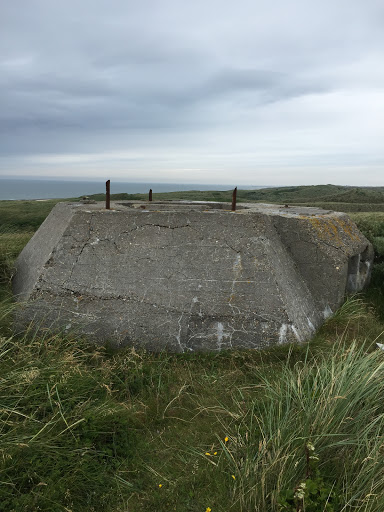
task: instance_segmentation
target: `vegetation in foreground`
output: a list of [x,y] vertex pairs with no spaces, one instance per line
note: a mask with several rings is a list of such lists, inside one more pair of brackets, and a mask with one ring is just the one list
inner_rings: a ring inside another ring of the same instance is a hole
[[376,342],[383,343],[382,271],[384,228],[384,214],[358,213],[353,217],[375,245],[377,254],[372,286],[365,296],[350,298],[309,344],[287,346],[261,352],[251,351],[179,355],[145,353],[127,349],[115,352],[105,347],[96,348],[83,340],[48,333],[36,339],[30,331],[16,335],[9,330],[12,308],[9,286],[13,260],[48,211],[48,203],[37,203],[39,207],[12,201],[13,215],[6,216],[0,202],[2,225],[0,236],[1,320],[0,333],[0,510],[9,511],[169,512],[286,511],[338,511],[381,512],[384,508],[384,403],[382,399],[384,352],[377,348]]

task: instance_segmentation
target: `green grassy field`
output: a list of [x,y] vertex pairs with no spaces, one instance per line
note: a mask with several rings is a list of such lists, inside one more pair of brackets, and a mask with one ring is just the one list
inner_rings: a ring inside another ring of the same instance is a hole
[[[237,190],[237,202],[281,203],[293,205],[316,206],[328,209],[350,212],[371,212],[384,211],[384,187],[351,187],[328,185],[319,185],[315,186],[285,187],[251,190]],[[219,201],[230,202],[232,198],[232,190],[225,191],[189,191],[162,193],[153,193],[153,200],[174,200],[179,199],[188,200]],[[118,194],[112,194],[112,198],[118,200],[144,200],[148,198],[147,194],[130,194],[122,192]],[[95,200],[105,200],[105,194],[101,193],[89,197]]]
[[[286,346],[264,351],[241,351],[183,355],[153,354],[127,349],[115,352],[107,347],[94,347],[84,340],[45,333],[38,338],[28,331],[16,336],[11,331],[12,300],[9,283],[13,270],[14,259],[56,202],[0,202],[0,311],[0,511],[208,512],[340,511],[379,512],[384,511],[384,402],[382,398],[384,363],[384,353],[377,349],[376,341],[384,343],[383,267],[384,263],[384,213],[380,213],[381,203],[377,203],[377,212],[364,211],[350,215],[376,247],[376,257],[371,286],[364,295],[350,298],[308,344]],[[291,202],[293,191],[291,187],[286,194],[271,191],[282,203]],[[294,198],[311,201],[309,191],[299,190]],[[318,189],[312,204],[323,200],[326,190]],[[329,196],[342,195],[341,187],[335,187]],[[382,193],[381,189],[366,192],[374,196]],[[210,192],[214,200],[222,199]]]

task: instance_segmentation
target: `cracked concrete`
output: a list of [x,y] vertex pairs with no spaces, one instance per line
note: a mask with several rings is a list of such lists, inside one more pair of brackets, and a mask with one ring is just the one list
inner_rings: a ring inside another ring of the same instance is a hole
[[244,204],[234,213],[226,203],[151,202],[111,202],[111,210],[104,210],[104,204],[61,203],[56,206],[18,258],[13,287],[20,304],[17,319],[19,326],[34,320],[40,327],[71,329],[86,335],[96,342],[110,341],[117,346],[134,345],[154,350],[166,349],[178,352],[197,350],[221,350],[231,348],[258,348],[295,341],[309,340],[325,318],[341,304],[347,292],[360,290],[368,282],[373,253],[369,243],[345,214],[310,208],[283,207],[276,205]]

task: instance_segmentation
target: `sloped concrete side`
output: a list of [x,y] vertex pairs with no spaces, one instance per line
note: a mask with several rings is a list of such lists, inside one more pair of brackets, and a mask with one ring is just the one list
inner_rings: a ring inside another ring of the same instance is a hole
[[[288,317],[285,306],[285,288],[274,275],[275,260],[278,254],[285,260],[284,251],[273,229],[263,216],[241,218],[232,214],[189,212],[184,213],[154,212],[146,215],[141,212],[134,212],[128,216],[115,212],[79,212],[62,237],[49,263],[41,274],[33,295],[34,302],[25,311],[43,318],[45,323],[52,322],[80,329],[96,340],[112,338],[119,344],[144,344],[153,350],[167,347],[177,351],[228,348],[236,346],[257,347],[273,343],[277,338],[295,340],[299,326],[286,332],[281,327],[291,325],[295,320]],[[273,247],[267,240],[274,237]]]
[[300,270],[282,242],[280,235],[273,222],[273,218],[267,218],[275,230],[275,237],[270,236],[265,242],[269,248],[269,255],[268,259],[274,262],[273,270],[272,271],[278,287],[289,320],[288,324],[282,323],[279,332],[279,343],[283,343],[290,339],[289,335],[292,331],[296,341],[300,342],[310,339],[323,321],[323,317],[312,295],[307,283],[301,276]]
[[310,216],[301,215],[296,217],[273,216],[273,222],[279,234],[280,239],[295,262],[300,273],[312,294],[318,308],[322,310],[325,318],[339,307],[345,297],[346,293],[359,292],[368,284],[373,256],[373,250],[372,246],[346,214],[333,211],[331,216],[324,211],[324,215]]
[[58,203],[51,212],[18,257],[16,264],[16,272],[13,281],[13,291],[19,300],[27,300],[30,296],[43,270],[46,263],[50,258],[64,232],[67,228],[74,213],[75,212],[64,203]]

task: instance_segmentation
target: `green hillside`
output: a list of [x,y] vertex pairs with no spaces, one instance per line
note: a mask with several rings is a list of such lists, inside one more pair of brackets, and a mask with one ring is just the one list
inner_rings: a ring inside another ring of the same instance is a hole
[[283,187],[277,188],[263,189],[252,191],[242,191],[242,197],[259,201],[307,203],[309,202],[360,203],[384,203],[384,187],[367,188],[361,187],[350,187],[330,185],[317,185],[315,186]]
[[[384,211],[384,187],[351,187],[331,185],[318,185],[312,186],[281,187],[251,190],[238,190],[237,195],[238,202],[256,202],[299,205],[312,205],[321,206],[325,208],[346,211]],[[232,190],[224,191],[186,191],[163,193],[153,193],[153,200],[193,200],[230,202],[232,198]],[[112,194],[111,198],[117,200],[144,200],[148,199],[148,194],[128,194],[123,192],[116,194]],[[95,194],[89,197],[95,200],[105,200],[105,194]]]

